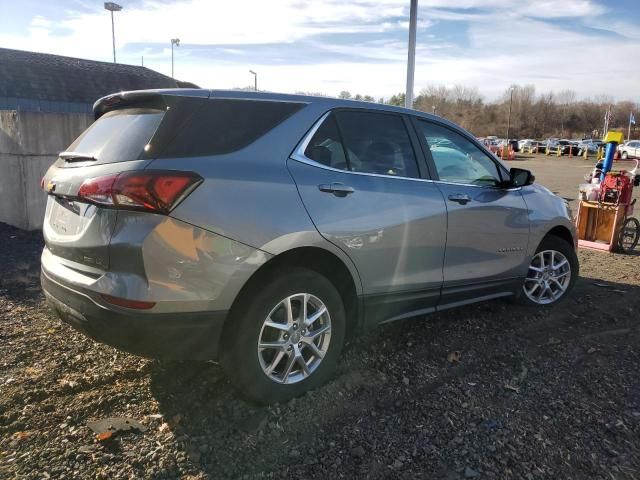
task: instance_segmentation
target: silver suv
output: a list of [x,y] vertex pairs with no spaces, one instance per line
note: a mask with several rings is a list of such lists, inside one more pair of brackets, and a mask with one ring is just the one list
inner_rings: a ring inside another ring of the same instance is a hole
[[162,90],[119,93],[100,99],[94,106],[96,120],[56,161],[42,181],[48,196],[44,232],[46,243],[42,256],[42,285],[48,301],[64,321],[97,340],[139,355],[161,358],[220,360],[230,380],[250,398],[259,402],[283,401],[324,383],[330,376],[346,339],[370,326],[506,296],[531,305],[549,305],[566,297],[578,276],[575,233],[566,202],[537,184],[529,171],[505,166],[467,132],[440,117],[384,105],[302,96],[231,91]]

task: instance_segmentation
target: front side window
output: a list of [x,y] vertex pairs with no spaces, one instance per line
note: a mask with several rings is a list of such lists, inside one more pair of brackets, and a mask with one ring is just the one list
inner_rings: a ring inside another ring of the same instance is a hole
[[440,180],[444,181],[482,186],[494,186],[502,182],[499,168],[493,160],[473,143],[461,135],[445,127],[426,121],[418,120],[419,133],[424,136],[434,162]]

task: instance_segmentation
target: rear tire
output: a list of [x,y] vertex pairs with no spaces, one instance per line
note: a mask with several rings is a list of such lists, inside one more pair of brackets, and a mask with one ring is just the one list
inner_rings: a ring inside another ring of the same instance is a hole
[[221,363],[227,377],[247,398],[257,403],[266,404],[287,401],[323,384],[329,379],[334,371],[344,343],[346,319],[344,306],[339,292],[327,278],[313,271],[296,267],[277,269],[239,300],[244,304],[233,310],[223,337],[224,347],[221,356]]
[[573,288],[579,273],[579,264],[576,252],[572,245],[565,240],[553,235],[547,235],[541,242],[532,258],[528,269],[527,276],[519,290],[515,293],[514,300],[518,304],[530,306],[552,305],[566,299]]

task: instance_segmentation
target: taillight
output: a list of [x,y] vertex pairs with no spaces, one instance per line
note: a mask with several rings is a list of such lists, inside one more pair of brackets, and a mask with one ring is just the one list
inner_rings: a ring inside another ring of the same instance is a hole
[[78,199],[99,205],[117,208],[150,211],[156,213],[167,214],[183,199],[202,182],[202,178],[193,172],[161,171],[141,171],[139,172],[129,172],[93,178],[85,180],[80,187],[77,195]]

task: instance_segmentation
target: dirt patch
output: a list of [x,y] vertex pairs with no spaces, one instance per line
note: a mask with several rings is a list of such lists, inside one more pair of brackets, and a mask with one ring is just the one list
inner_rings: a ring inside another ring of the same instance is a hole
[[[283,405],[260,409],[240,399],[214,363],[162,363],[131,356],[91,341],[54,318],[44,304],[38,285],[39,257],[42,245],[40,233],[26,233],[0,224],[0,265],[4,266],[0,286],[0,478],[424,478],[637,479],[640,466],[640,257],[580,251],[581,274],[572,297],[556,308],[525,308],[498,301],[389,325],[363,336],[347,348],[334,380],[324,387]],[[111,438],[98,439],[87,423],[110,417],[124,417],[141,423],[146,428],[120,432]]]

